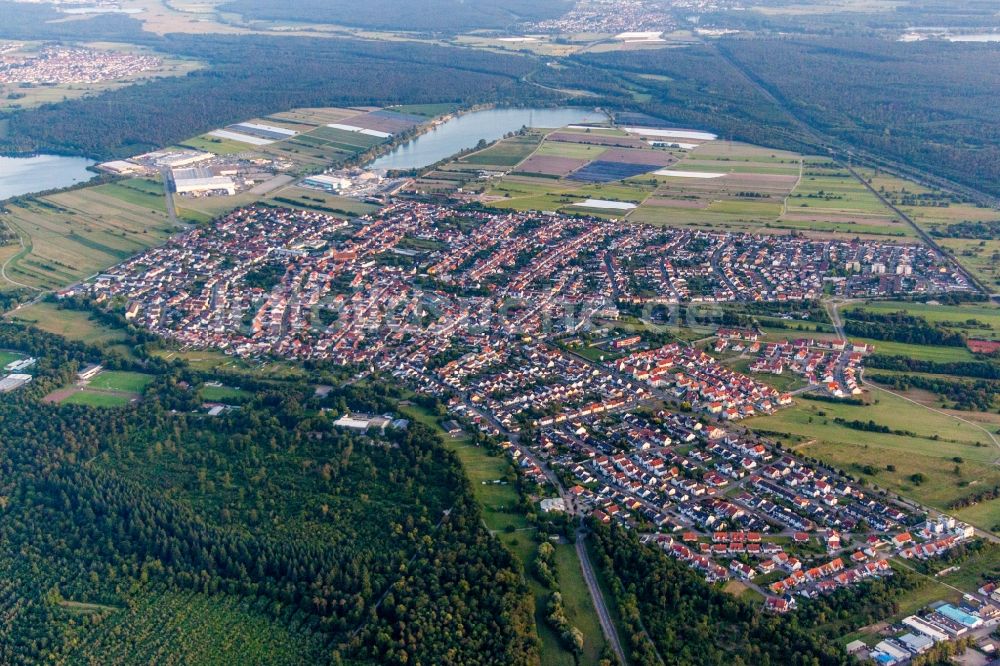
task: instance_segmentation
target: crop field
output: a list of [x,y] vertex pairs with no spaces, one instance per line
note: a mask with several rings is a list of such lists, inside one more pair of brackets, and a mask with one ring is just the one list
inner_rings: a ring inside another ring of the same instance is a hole
[[[910,402],[887,392],[875,391],[870,394],[872,404],[860,406],[797,399],[795,406],[770,416],[752,419],[748,425],[775,438],[806,456],[815,457],[835,465],[855,476],[943,510],[949,510],[948,503],[1000,482],[1000,469],[994,464],[1000,453],[985,433],[974,425]],[[985,529],[992,529],[1000,520],[1000,501],[991,501],[958,511],[959,515]],[[834,421],[838,417],[848,422],[869,420],[895,431],[890,433],[861,431]]]
[[517,168],[516,173],[550,175],[558,177],[562,177],[587,164],[587,160],[565,157],[534,155],[520,163]]
[[230,155],[251,152],[253,147],[246,144],[228,139],[206,135],[190,138],[180,143],[179,147],[184,148],[188,148],[212,153],[218,155]]
[[377,206],[352,199],[338,196],[314,189],[292,186],[276,192],[269,200],[273,205],[314,210],[334,215],[345,216],[355,216],[367,214],[377,210]]
[[541,141],[543,135],[538,132],[527,132],[524,136],[520,135],[503,140],[483,150],[465,156],[458,160],[458,164],[464,164],[484,166],[507,167],[517,165],[535,150]]
[[164,197],[153,195],[141,187],[129,186],[130,180],[30,199],[8,206],[9,212],[2,219],[23,236],[27,251],[12,259],[6,270],[9,280],[44,289],[62,287],[110,266],[148,247],[164,241],[173,231],[164,212]]
[[357,113],[357,110],[332,107],[327,108],[301,108],[272,114],[269,118],[277,120],[282,120],[316,126],[324,125],[330,123],[336,123]]
[[808,158],[805,162],[801,180],[788,198],[782,222],[805,222],[811,224],[826,225],[833,231],[847,233],[902,237],[915,237],[915,232],[845,169],[822,158]]
[[538,156],[548,156],[588,160],[593,160],[597,159],[609,149],[606,146],[586,144],[582,143],[572,143],[561,141],[545,141],[534,154]]

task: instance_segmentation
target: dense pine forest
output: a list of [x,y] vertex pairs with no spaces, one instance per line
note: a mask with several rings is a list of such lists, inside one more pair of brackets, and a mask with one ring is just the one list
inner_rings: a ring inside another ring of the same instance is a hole
[[183,367],[153,360],[118,365],[155,373],[156,379],[138,406],[108,409],[43,404],[38,398],[69,381],[82,364],[101,359],[101,350],[11,325],[1,325],[0,346],[40,357],[36,379],[26,391],[0,396],[0,495],[4,519],[0,525],[0,567],[5,572],[0,598],[4,621],[0,636],[0,662],[14,664],[53,660],[71,663],[146,663],[168,653],[173,662],[312,663],[537,663],[537,652],[524,580],[512,556],[485,531],[460,466],[432,430],[418,424],[371,438],[332,428],[332,416],[349,408],[380,412],[395,406],[399,395],[379,384],[339,389],[319,399],[307,383],[241,381],[253,397],[238,408],[214,418],[199,413],[196,386],[203,378]]
[[520,22],[541,20],[558,17],[572,7],[570,0],[470,0],[427,0],[411,3],[401,3],[384,0],[362,3],[339,0],[299,0],[293,3],[275,3],[262,0],[234,0],[223,5],[221,10],[237,13],[248,19],[326,23],[380,29],[400,29],[438,33],[447,33],[480,29],[499,29],[516,26]]
[[99,159],[128,156],[165,146],[232,122],[298,107],[429,103],[552,102],[554,93],[519,81],[538,64],[534,58],[416,44],[351,40],[204,35],[170,35],[162,39],[146,36],[137,41],[166,53],[207,60],[210,66],[181,77],[164,79],[80,99],[10,114],[5,135],[0,136],[0,152],[24,152],[43,151],[84,155]]

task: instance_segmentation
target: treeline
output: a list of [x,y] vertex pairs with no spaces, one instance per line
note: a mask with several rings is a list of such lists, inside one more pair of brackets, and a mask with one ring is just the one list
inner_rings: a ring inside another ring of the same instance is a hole
[[495,29],[512,28],[518,23],[558,17],[570,9],[573,3],[568,0],[427,0],[416,3],[402,3],[391,0],[373,0],[364,3],[348,2],[344,0],[299,0],[295,2],[279,3],[267,0],[233,0],[221,6],[219,10],[241,14],[246,19],[274,21],[292,21],[357,26],[378,29],[447,33],[460,32],[476,29]]
[[951,401],[954,409],[970,411],[988,411],[995,408],[997,398],[1000,394],[1000,382],[985,380],[964,381],[917,375],[901,375],[873,374],[869,378],[876,383],[887,385],[902,391],[914,388],[930,391]]
[[852,420],[845,419],[841,417],[837,417],[833,420],[839,425],[852,429],[867,432],[901,435],[902,436],[917,436],[911,431],[899,429],[893,429],[882,424],[879,424],[872,420],[865,421],[856,419]]
[[954,375],[963,377],[993,380],[1000,380],[1000,364],[986,361],[968,361],[940,362],[916,359],[900,355],[874,354],[866,359],[866,365],[870,368],[914,373]]
[[953,238],[987,240],[994,240],[1000,237],[1000,219],[990,221],[964,221],[941,227],[935,227],[929,232],[934,236],[944,238]]
[[847,335],[873,339],[921,345],[964,347],[966,343],[965,337],[960,333],[939,328],[928,323],[924,318],[911,315],[903,311],[888,313],[877,313],[856,309],[844,312],[844,330]]
[[107,159],[126,156],[178,142],[226,124],[295,107],[447,102],[461,104],[513,101],[525,103],[555,99],[553,93],[519,81],[539,63],[530,57],[399,42],[377,42],[356,40],[174,34],[161,38],[146,36],[132,41],[169,53],[208,61],[210,66],[181,77],[166,78],[81,99],[11,113],[8,130],[0,141],[0,152],[48,151]]

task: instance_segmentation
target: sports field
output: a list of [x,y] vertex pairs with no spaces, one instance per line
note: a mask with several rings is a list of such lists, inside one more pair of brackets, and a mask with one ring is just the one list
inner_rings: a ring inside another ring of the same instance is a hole
[[137,372],[117,371],[103,371],[87,383],[90,388],[111,391],[134,393],[141,393],[153,380],[153,376]]

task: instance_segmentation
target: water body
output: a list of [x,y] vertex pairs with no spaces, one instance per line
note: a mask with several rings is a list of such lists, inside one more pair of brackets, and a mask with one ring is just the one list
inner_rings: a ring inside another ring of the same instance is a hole
[[1000,42],[1000,33],[983,33],[981,34],[955,35],[947,37],[950,42]]
[[491,142],[523,127],[557,128],[572,124],[601,122],[607,120],[607,115],[593,110],[567,108],[549,109],[491,109],[473,112],[456,117],[400,146],[373,162],[369,167],[377,169],[418,169],[431,165],[460,151],[475,147],[480,140]]
[[0,157],[0,200],[16,196],[65,187],[91,179],[95,175],[86,168],[96,163],[92,160],[78,157],[67,157],[51,155],[38,155],[30,157]]

